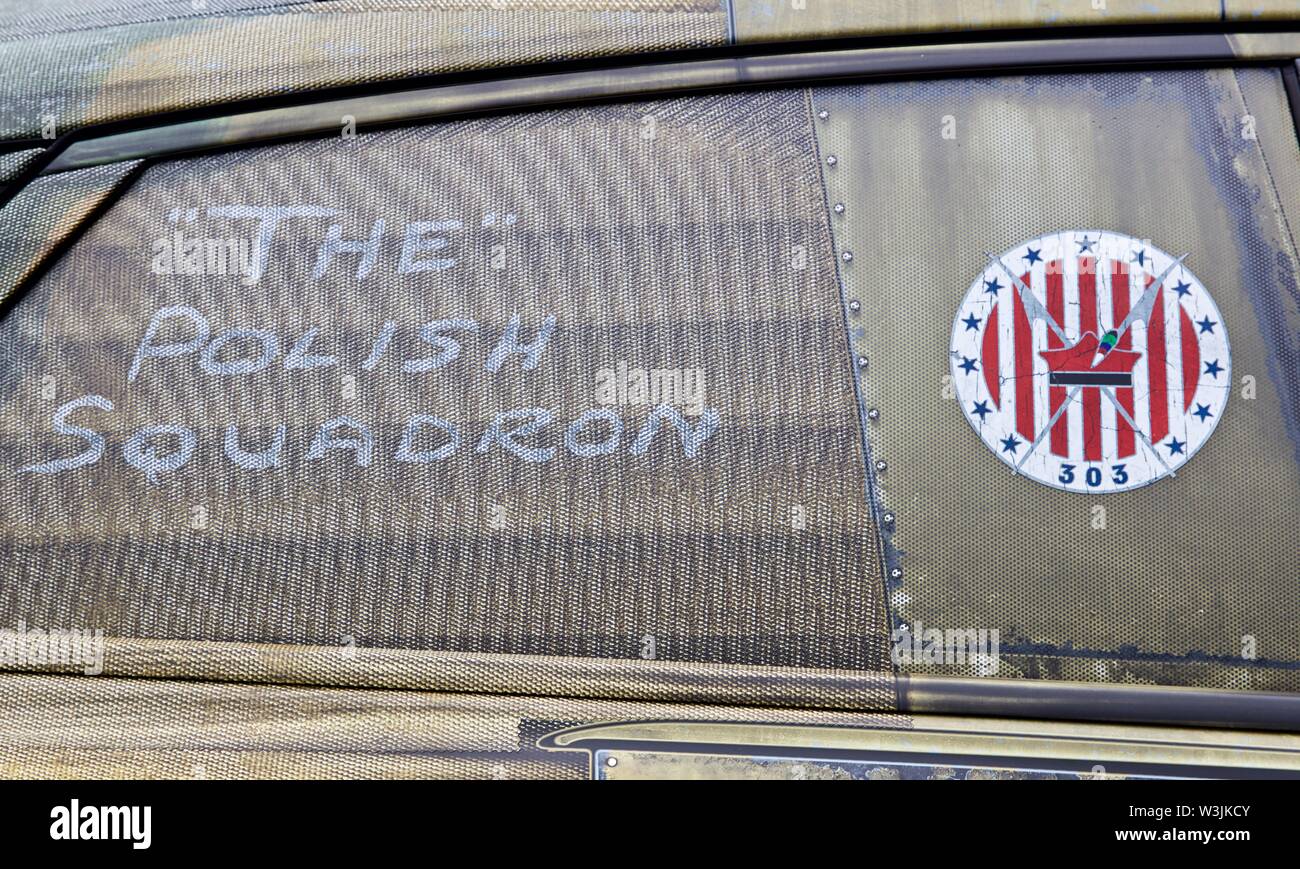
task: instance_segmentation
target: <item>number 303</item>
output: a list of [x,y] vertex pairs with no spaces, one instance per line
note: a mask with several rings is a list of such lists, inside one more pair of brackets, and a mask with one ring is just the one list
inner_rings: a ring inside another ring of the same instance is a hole
[[[1103,469],[1095,466],[1088,466],[1084,472],[1084,480],[1088,486],[1093,487],[1101,485],[1103,478]],[[1072,484],[1076,479],[1077,465],[1062,463],[1058,478],[1059,482],[1066,485]],[[1125,485],[1129,479],[1125,464],[1111,465],[1111,482],[1115,485]]]

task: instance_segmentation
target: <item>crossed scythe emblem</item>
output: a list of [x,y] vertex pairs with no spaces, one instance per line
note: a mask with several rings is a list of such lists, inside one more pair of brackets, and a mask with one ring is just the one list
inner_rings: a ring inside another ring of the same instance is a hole
[[1124,385],[1141,354],[1133,351],[1113,349],[1136,320],[1150,322],[1158,294],[1166,278],[1188,255],[1177,256],[1160,275],[1148,285],[1138,303],[1133,306],[1120,324],[1100,338],[1088,331],[1073,344],[1050,312],[1042,305],[1029,287],[996,255],[986,251],[986,256],[1012,281],[1028,320],[1042,319],[1063,345],[1062,349],[1041,352],[1048,363],[1053,386],[1069,386],[1070,391],[1035,438],[1028,449],[1013,465],[1013,473],[1018,474],[1022,465],[1035,451],[1085,386],[1098,388],[1129,427],[1139,435],[1144,445],[1171,477],[1176,475],[1113,392],[1114,384]]

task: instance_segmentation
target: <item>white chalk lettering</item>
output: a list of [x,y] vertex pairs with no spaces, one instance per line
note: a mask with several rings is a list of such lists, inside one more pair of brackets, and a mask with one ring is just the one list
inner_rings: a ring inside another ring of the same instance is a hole
[[719,415],[716,409],[710,408],[704,410],[697,425],[693,426],[673,407],[666,405],[660,405],[653,410],[640,431],[629,451],[635,455],[644,454],[648,449],[663,420],[669,421],[678,432],[684,454],[689,458],[694,458],[700,447],[717,429],[719,422]]
[[439,333],[446,331],[455,330],[475,331],[478,327],[474,319],[459,318],[431,322],[422,326],[419,333],[422,340],[441,351],[438,355],[422,359],[404,361],[401,370],[412,373],[421,373],[441,368],[455,360],[460,355],[461,345],[455,339]]
[[361,240],[344,240],[342,236],[343,228],[341,224],[332,224],[328,229],[324,243],[320,246],[312,277],[317,280],[324,275],[333,257],[340,253],[358,253],[362,255],[358,263],[356,274],[357,280],[363,280],[372,270],[378,258],[385,224],[384,219],[375,220],[369,238]]
[[[460,443],[460,434],[458,428],[452,423],[439,417],[421,414],[410,417],[404,431],[395,458],[399,462],[427,463],[441,460],[453,455]],[[448,441],[435,449],[429,450],[416,450],[414,446],[415,439],[419,431],[426,426],[435,427],[447,433]]]
[[[537,433],[551,422],[554,416],[552,411],[540,408],[525,408],[498,413],[493,421],[480,440],[476,451],[481,454],[489,451],[493,445],[498,444],[512,454],[528,462],[540,463],[550,461],[555,455],[555,447],[530,447],[517,442],[516,438],[526,437]],[[527,420],[524,424],[509,430],[505,429],[505,424],[517,420]]]
[[[207,373],[217,375],[239,375],[257,372],[267,367],[281,353],[278,338],[268,331],[255,329],[231,329],[214,338],[203,351],[200,357],[200,365]],[[258,341],[261,346],[260,355],[256,358],[238,358],[221,362],[218,357],[226,344],[233,341]]]
[[337,209],[306,205],[288,206],[263,206],[236,205],[208,207],[207,212],[209,216],[239,219],[258,219],[259,225],[255,239],[251,268],[248,275],[248,283],[256,283],[264,273],[275,232],[281,222],[289,218],[328,217],[339,214]]
[[286,370],[303,370],[337,365],[339,361],[336,355],[319,355],[310,353],[311,345],[319,333],[319,327],[312,327],[301,336],[286,356],[284,366]]
[[[289,447],[290,431],[300,431],[307,421],[246,418],[212,427],[206,415],[188,425],[170,419],[132,431],[72,424],[72,415],[87,408],[113,413],[115,403],[103,395],[85,395],[56,408],[50,422],[52,433],[80,441],[71,449],[50,450],[61,457],[18,467],[17,474],[52,475],[100,463],[108,440],[97,428],[123,438],[120,455],[127,466],[142,473],[150,485],[171,475],[204,473],[212,464],[193,461],[201,448],[243,471],[261,472],[282,468],[290,461],[305,459],[308,469],[323,461],[348,462],[336,452],[351,453],[351,467],[368,468],[381,448],[397,474],[440,474],[433,466],[422,472],[410,466],[431,466],[457,455],[465,441],[490,461],[553,462],[560,454],[584,460],[618,454],[647,455],[665,422],[675,431],[680,453],[670,443],[655,450],[656,458],[676,454],[694,460],[721,426],[718,409],[699,407],[698,418],[687,418],[704,399],[701,369],[638,369],[624,363],[597,372],[597,404],[556,425],[556,410],[545,407],[516,407],[496,411],[490,422],[478,424],[472,433],[459,421],[428,413],[408,415],[398,437],[385,422],[376,427],[351,416],[336,416],[309,430],[305,453]],[[197,371],[214,377],[264,374],[283,356],[283,370],[310,381],[307,391],[334,394],[335,378],[302,373],[351,366],[341,374],[344,400],[356,400],[359,371],[374,370],[383,362],[410,375],[449,370],[472,349],[486,353],[480,370],[460,361],[461,381],[453,373],[437,376],[438,391],[477,388],[484,373],[499,374],[498,381],[537,368],[556,334],[557,316],[549,313],[527,328],[519,312],[512,313],[494,345],[482,338],[480,322],[465,315],[428,321],[403,338],[422,344],[426,355],[411,353],[405,359],[389,352],[402,326],[396,321],[383,321],[363,361],[341,352],[329,353],[322,326],[304,325],[295,337],[281,329],[235,327],[216,332],[205,314],[185,304],[161,307],[152,314],[132,357],[126,383],[135,383],[144,371],[146,361],[188,357],[181,369],[171,365],[171,375],[192,379]],[[371,269],[383,234],[380,220],[368,240],[346,241],[335,223],[317,259],[319,268],[327,269],[335,253],[360,255],[359,276]],[[225,216],[257,218],[268,243],[280,221],[293,217],[325,217],[328,208],[243,209],[229,207]],[[422,223],[411,235],[409,257],[444,247],[429,234],[460,227],[455,221]],[[615,405],[648,401],[651,410],[630,442],[625,439],[626,419]],[[540,386],[551,384],[559,372],[549,369]],[[371,383],[366,395],[383,393],[384,385]],[[145,394],[172,394],[152,383]],[[238,403],[244,411],[269,403]],[[278,376],[263,386],[283,387]],[[215,392],[223,398],[230,387],[224,385]],[[154,378],[168,369],[158,365]]]
[[372,347],[371,353],[362,364],[362,369],[368,371],[374,369],[386,352],[396,332],[398,323],[389,320],[383,326]]
[[445,235],[427,239],[423,237],[428,233],[458,230],[462,228],[461,220],[425,221],[413,222],[406,225],[404,239],[398,273],[403,274],[451,268],[457,261],[453,258],[438,258],[416,259],[416,254],[442,249],[448,246],[449,240]]
[[[496,448],[529,463],[547,463],[556,457],[558,447],[547,445],[547,429],[555,420],[555,411],[545,408],[519,408],[498,412],[483,430],[474,452],[484,456]],[[128,465],[143,472],[150,483],[158,483],[164,474],[177,472],[190,463],[199,448],[196,431],[180,424],[157,424],[145,426],[128,436],[121,451]],[[455,455],[462,442],[462,429],[456,422],[431,414],[416,414],[408,417],[391,458],[402,464],[431,464]],[[234,423],[225,426],[221,446],[225,458],[237,468],[256,472],[285,466],[288,426],[283,423],[272,426],[254,425],[250,434]],[[95,464],[104,456],[106,439],[94,430],[69,424],[68,417],[80,407],[114,411],[113,402],[102,396],[88,394],[57,408],[51,425],[56,433],[81,438],[88,446],[78,455],[20,468],[17,473],[53,474]],[[565,426],[562,437],[565,450],[575,457],[590,458],[615,454],[621,447],[625,426],[616,409],[596,407],[583,412]],[[694,426],[672,407],[662,406],[652,412],[626,451],[634,456],[646,454],[665,420],[677,431],[684,457],[694,458],[720,425],[717,409],[708,408]],[[377,443],[369,425],[342,415],[322,423],[313,434],[306,456],[309,461],[324,460],[331,451],[352,451],[357,468],[371,466]]]
[[[620,443],[623,430],[622,418],[614,410],[607,408],[594,408],[586,411],[567,428],[565,436],[565,446],[574,456],[589,457],[611,454],[616,451]],[[596,420],[604,420],[609,426],[609,434],[603,442],[580,441],[580,435]]]
[[[143,472],[150,483],[157,483],[159,475],[179,470],[192,458],[197,445],[197,438],[193,430],[183,425],[166,424],[149,426],[134,433],[123,446],[123,455],[128,464]],[[163,454],[153,441],[175,436],[178,447],[173,453]]]
[[511,318],[505,332],[485,364],[485,369],[490,372],[497,372],[508,358],[515,355],[523,356],[521,367],[525,371],[534,369],[547,346],[555,328],[556,318],[554,314],[547,316],[533,341],[525,343],[520,342],[521,318],[516,312]]
[[[158,310],[153,316],[136,353],[128,375],[128,382],[134,382],[139,373],[143,360],[147,358],[165,358],[197,352],[207,342],[210,332],[207,320],[196,310],[187,306],[170,306]],[[164,321],[174,318],[183,318],[188,320],[195,326],[195,336],[187,341],[153,345],[153,340]]]
[[76,456],[28,466],[20,468],[18,473],[27,473],[50,474],[74,469],[97,462],[103,455],[105,448],[105,438],[96,432],[66,423],[67,418],[74,411],[83,407],[93,407],[101,410],[112,411],[115,405],[108,399],[98,395],[87,395],[69,402],[59,407],[53,415],[52,428],[58,434],[79,437],[87,441],[87,449]]
[[[314,437],[307,456],[309,460],[323,459],[328,450],[354,450],[356,466],[369,467],[373,453],[373,435],[367,426],[348,417],[337,417],[322,424]],[[352,428],[358,433],[358,437],[353,438],[335,437],[334,432],[341,428]]]
[[224,453],[238,467],[249,470],[256,470],[280,467],[282,463],[282,454],[286,436],[286,426],[282,424],[277,426],[271,446],[259,452],[247,452],[241,447],[238,427],[232,423],[226,429],[224,439]]

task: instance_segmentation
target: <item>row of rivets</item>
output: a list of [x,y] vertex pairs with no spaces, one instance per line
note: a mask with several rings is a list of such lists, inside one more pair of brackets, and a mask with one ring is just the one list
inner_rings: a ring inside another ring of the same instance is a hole
[[[896,516],[891,512],[885,512],[882,517],[883,524],[887,530],[892,530]],[[854,299],[848,302],[849,311],[853,314],[859,314],[861,310],[861,301]],[[836,215],[843,215],[847,209],[844,202],[836,202],[831,208]],[[874,466],[877,474],[884,474],[888,466],[884,460],[877,460]],[[878,408],[870,408],[867,412],[867,418],[873,422],[878,421],[880,414]],[[848,249],[842,251],[841,258],[844,263],[851,263],[855,256]],[[866,356],[858,356],[857,361],[858,369],[866,369],[869,363]],[[838,158],[832,154],[825,158],[826,165],[832,167],[838,166]],[[901,568],[895,567],[890,570],[890,577],[896,580],[901,578],[902,574]],[[817,112],[817,117],[824,122],[829,118],[829,112],[824,109]]]

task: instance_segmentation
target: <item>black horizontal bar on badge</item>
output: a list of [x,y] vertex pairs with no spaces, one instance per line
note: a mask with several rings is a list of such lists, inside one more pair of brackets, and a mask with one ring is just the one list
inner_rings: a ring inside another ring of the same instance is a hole
[[1054,386],[1099,386],[1132,387],[1132,374],[1128,372],[1049,372],[1049,385]]

